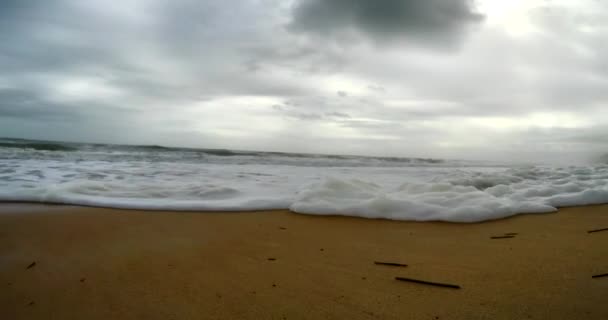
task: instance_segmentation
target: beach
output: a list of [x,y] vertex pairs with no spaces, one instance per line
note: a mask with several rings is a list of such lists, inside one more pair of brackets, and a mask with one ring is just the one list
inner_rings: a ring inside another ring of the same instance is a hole
[[[208,212],[161,212],[24,204],[1,204],[0,212],[0,315],[5,319],[608,319],[608,277],[591,278],[595,275],[608,273],[608,231],[591,233],[587,231],[608,227],[608,206],[573,207],[546,214],[522,215],[500,220],[471,224],[377,220],[348,217],[310,216],[283,211],[214,213]],[[457,289],[399,281],[394,277],[405,277],[461,286]],[[407,267],[378,265],[373,262],[402,263]]]

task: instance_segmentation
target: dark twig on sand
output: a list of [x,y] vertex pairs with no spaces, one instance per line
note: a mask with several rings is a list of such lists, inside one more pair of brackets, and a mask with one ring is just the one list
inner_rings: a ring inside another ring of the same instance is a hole
[[28,265],[26,269],[30,269],[34,267],[35,265],[36,267],[36,262],[35,261],[33,262],[29,265]]
[[440,283],[427,281],[415,279],[402,277],[396,277],[395,280],[415,283],[428,285],[442,287],[455,289],[459,289],[462,288],[458,285],[448,284],[444,283]]
[[597,278],[608,277],[608,273],[604,274],[593,275],[592,278]]
[[374,264],[379,265],[387,266],[400,267],[406,267],[409,265],[405,264],[389,262],[384,262],[374,261]]
[[504,236],[495,236],[489,237],[492,239],[508,239],[516,237],[513,235],[506,235]]
[[604,228],[600,229],[592,230],[588,231],[588,233],[593,233],[597,232],[608,231],[608,228]]

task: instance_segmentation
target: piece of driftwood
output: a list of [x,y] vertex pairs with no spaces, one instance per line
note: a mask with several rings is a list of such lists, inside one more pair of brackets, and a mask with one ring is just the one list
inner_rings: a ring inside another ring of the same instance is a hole
[[592,230],[588,231],[588,233],[593,233],[597,232],[608,231],[608,228],[604,228],[600,229]]
[[597,278],[608,277],[608,273],[604,274],[593,275],[592,278]]
[[35,261],[33,262],[29,265],[28,265],[26,269],[30,269],[34,267],[35,265],[36,267],[36,262]]
[[460,289],[462,288],[458,285],[442,283],[434,282],[427,281],[409,278],[401,277],[395,277],[395,280],[415,283],[428,285],[442,287],[456,289]]
[[379,265],[387,266],[400,267],[406,267],[409,265],[405,264],[390,262],[386,262],[374,261],[374,264]]
[[516,237],[513,235],[505,235],[503,236],[495,236],[489,237],[492,239],[508,239]]

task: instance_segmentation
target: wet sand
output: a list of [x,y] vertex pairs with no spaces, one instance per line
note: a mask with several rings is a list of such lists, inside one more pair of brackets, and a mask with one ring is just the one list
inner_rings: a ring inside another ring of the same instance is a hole
[[[188,213],[132,211],[75,207],[1,204],[0,209],[0,318],[9,319],[608,319],[608,277],[595,278],[591,275],[608,273],[608,231],[591,233],[587,230],[608,228],[608,206],[569,208],[553,214],[529,215],[477,224],[419,223],[337,217],[306,216],[283,211],[248,213]],[[396,276],[460,285],[461,290],[396,281]],[[408,267],[377,266],[374,261],[402,263]],[[514,237],[494,239],[508,233],[517,233]]]

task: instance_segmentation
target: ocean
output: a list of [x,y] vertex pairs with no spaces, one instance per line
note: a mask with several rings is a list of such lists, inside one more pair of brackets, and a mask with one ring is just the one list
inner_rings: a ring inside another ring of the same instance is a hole
[[50,203],[133,209],[192,211],[243,211],[285,209],[304,214],[339,215],[400,220],[467,222],[477,222],[502,218],[523,213],[552,213],[559,207],[608,203],[608,165],[599,163],[586,165],[558,166],[546,165],[397,157],[374,157],[260,152],[229,150],[56,142],[0,138],[0,201]]

